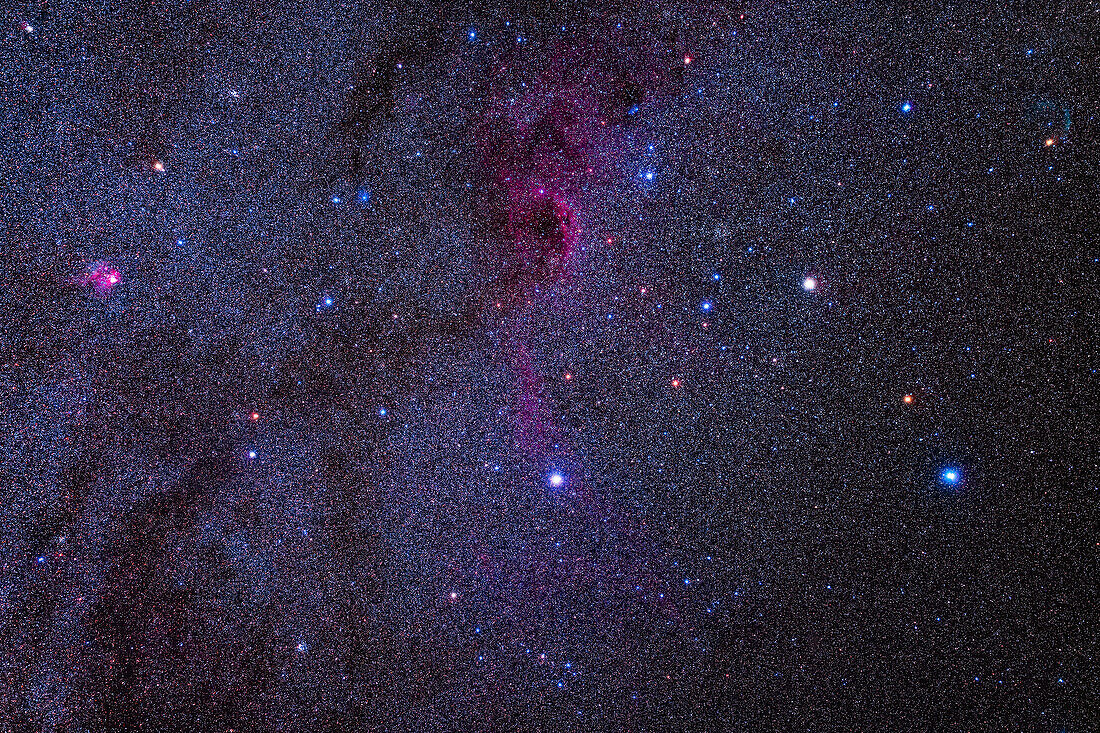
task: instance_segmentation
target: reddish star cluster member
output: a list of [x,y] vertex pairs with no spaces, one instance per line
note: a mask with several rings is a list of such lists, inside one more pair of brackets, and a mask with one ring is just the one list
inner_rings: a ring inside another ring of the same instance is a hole
[[97,261],[89,266],[84,274],[76,278],[77,285],[91,288],[98,296],[107,296],[117,284],[121,283],[121,273],[117,268],[105,261]]

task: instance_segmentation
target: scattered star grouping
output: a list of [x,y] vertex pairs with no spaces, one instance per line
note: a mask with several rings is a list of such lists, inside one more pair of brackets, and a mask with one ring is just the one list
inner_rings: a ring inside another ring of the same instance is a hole
[[973,4],[904,11],[831,3],[341,3],[188,1],[92,5],[22,1],[3,15],[0,379],[4,501],[0,538],[0,731],[385,731],[1094,730],[1096,726],[1096,417],[1097,177],[1094,12],[1084,5]]

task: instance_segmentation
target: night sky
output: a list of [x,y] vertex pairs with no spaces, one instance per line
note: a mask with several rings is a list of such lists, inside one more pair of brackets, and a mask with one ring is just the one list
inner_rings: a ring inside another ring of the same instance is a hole
[[1097,9],[1087,3],[962,3],[911,11],[831,2],[439,3],[171,1],[106,3],[42,0],[0,14],[0,731],[581,731],[902,730],[1097,731],[1098,668],[1097,210]]

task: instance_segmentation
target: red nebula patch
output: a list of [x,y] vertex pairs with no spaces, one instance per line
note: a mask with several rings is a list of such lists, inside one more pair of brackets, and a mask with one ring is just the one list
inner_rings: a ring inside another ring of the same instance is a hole
[[512,249],[513,266],[518,265],[524,276],[519,279],[539,283],[551,282],[561,276],[565,265],[576,244],[577,234],[573,213],[561,194],[548,192],[544,186],[533,184],[511,191],[511,203],[507,212],[507,233]]
[[78,285],[91,288],[98,296],[107,296],[115,286],[121,282],[121,274],[119,270],[109,263],[101,260],[89,265],[87,272],[75,279]]

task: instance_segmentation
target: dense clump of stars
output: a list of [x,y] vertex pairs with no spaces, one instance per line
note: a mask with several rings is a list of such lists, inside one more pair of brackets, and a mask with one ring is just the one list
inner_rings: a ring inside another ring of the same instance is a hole
[[965,729],[1090,730],[1096,685],[1086,641],[1095,636],[1095,591],[1079,574],[1096,551],[1090,519],[1097,474],[1095,421],[1088,418],[1096,365],[1080,334],[1096,324],[1094,97],[1089,94],[1090,18],[995,4],[889,16],[831,4],[726,7],[692,4],[341,4],[323,12],[296,2],[233,6],[199,0],[92,10],[76,2],[22,4],[8,13],[1,54],[5,257],[0,261],[0,383],[3,436],[0,719],[14,730],[741,730],[755,727]]

